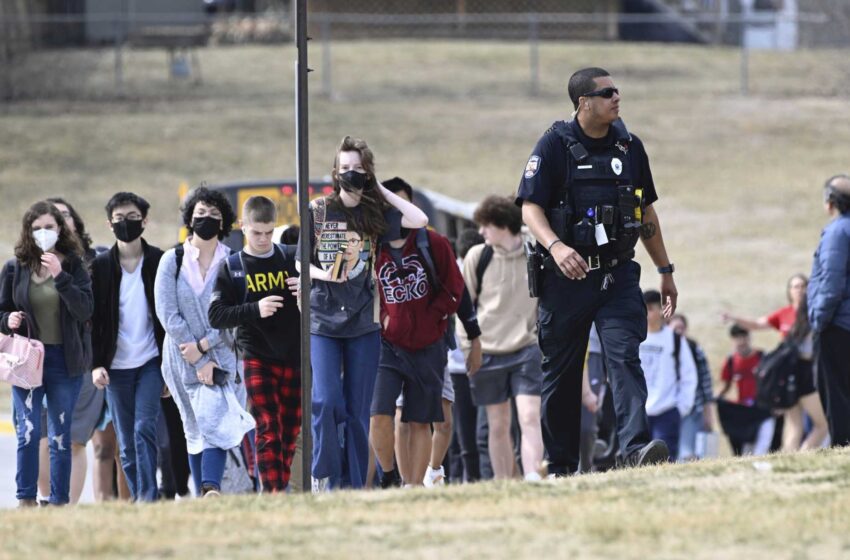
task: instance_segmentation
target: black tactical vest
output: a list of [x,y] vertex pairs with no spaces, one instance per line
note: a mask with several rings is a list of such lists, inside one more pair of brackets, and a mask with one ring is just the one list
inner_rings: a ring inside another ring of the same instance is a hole
[[[631,142],[631,137],[621,120],[612,125],[616,138],[612,146],[588,148],[582,144],[568,123],[559,120],[552,128],[563,141],[567,159],[565,183],[558,193],[558,208],[550,210],[550,219],[554,231],[569,245],[583,255],[621,256],[633,250],[638,240],[642,214],[642,197],[633,184],[633,171],[628,153]],[[599,224],[604,228],[604,234],[600,231]]]

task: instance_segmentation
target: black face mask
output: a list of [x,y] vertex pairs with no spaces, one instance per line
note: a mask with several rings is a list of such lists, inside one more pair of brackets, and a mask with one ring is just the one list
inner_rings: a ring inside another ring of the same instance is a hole
[[221,230],[221,219],[208,216],[203,217],[195,217],[192,222],[192,231],[204,240],[209,240],[218,235]]
[[133,220],[126,219],[112,224],[112,230],[117,240],[127,243],[134,241],[142,235],[144,228],[142,224],[142,220]]
[[351,170],[340,175],[340,187],[347,192],[362,190],[368,187],[367,174]]

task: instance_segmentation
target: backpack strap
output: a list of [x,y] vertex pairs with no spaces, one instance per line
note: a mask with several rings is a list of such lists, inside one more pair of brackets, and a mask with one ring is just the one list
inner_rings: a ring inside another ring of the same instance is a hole
[[680,357],[682,342],[682,336],[674,331],[674,344],[673,355],[675,364],[675,368],[676,378],[677,384],[681,379],[681,361]]
[[244,304],[247,300],[247,282],[245,277],[244,264],[242,257],[242,250],[229,255],[226,262],[232,285],[236,288],[239,300]]
[[179,276],[183,261],[184,257],[185,251],[184,247],[182,243],[179,243],[174,246],[175,256],[175,262],[176,266],[175,273],[175,280],[179,279]]
[[426,271],[430,285],[433,287],[432,298],[442,289],[442,285],[439,278],[435,264],[430,251],[430,242],[428,233],[426,228],[421,228],[416,231],[416,243],[417,251],[424,261],[426,266]]
[[475,298],[476,304],[482,290],[482,283],[484,274],[492,259],[494,254],[493,246],[485,244],[484,248],[481,254],[475,270],[476,276],[476,289]]

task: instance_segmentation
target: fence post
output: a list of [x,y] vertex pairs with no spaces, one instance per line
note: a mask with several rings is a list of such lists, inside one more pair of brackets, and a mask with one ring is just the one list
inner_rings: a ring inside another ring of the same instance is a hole
[[749,93],[749,51],[747,43],[747,34],[748,18],[743,18],[741,24],[741,42],[740,65],[740,94],[746,97]]
[[530,58],[529,62],[530,70],[530,85],[529,92],[532,97],[538,96],[540,92],[539,59],[539,15],[535,12],[528,12],[529,40],[529,54]]
[[2,19],[3,40],[2,49],[2,83],[0,93],[0,99],[5,100],[11,100],[14,96],[13,90],[12,67],[12,60],[13,56],[12,49],[11,23],[10,19],[5,16],[3,6],[0,6],[0,19]]
[[115,88],[120,91],[123,87],[123,66],[121,42],[121,22],[117,17],[114,22],[114,80]]
[[332,80],[331,38],[331,23],[327,17],[321,20],[320,28],[322,47],[322,87],[321,94],[328,99],[333,99]]

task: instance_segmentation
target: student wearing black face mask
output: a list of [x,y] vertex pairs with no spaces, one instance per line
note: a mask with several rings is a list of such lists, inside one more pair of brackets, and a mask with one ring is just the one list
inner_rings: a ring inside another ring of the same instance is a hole
[[311,360],[313,371],[312,404],[312,427],[314,440],[312,470],[314,493],[342,487],[362,488],[365,483],[369,458],[368,434],[371,402],[381,349],[378,301],[375,297],[374,265],[376,249],[382,239],[398,239],[399,228],[419,228],[427,226],[427,216],[414,205],[386,189],[376,180],[374,155],[364,140],[346,136],[336,152],[333,171],[334,193],[311,201],[311,211],[302,225],[301,234],[310,235],[311,257],[310,275],[311,343]]
[[178,259],[178,248],[169,250],[163,255],[155,283],[156,312],[166,332],[163,348],[163,377],[179,411],[188,450],[190,467],[197,488],[204,497],[219,496],[228,452],[241,444],[245,435],[255,427],[255,422],[246,409],[247,394],[245,384],[237,373],[237,364],[232,334],[226,329],[213,328],[209,321],[209,309],[218,269],[232,252],[221,241],[231,232],[236,215],[223,192],[200,186],[188,195],[181,208],[184,224],[191,234],[180,247],[183,253],[182,259]]
[[106,389],[107,401],[116,430],[122,467],[126,476],[132,499],[138,501],[153,501],[157,499],[157,448],[156,433],[163,383],[160,367],[164,332],[156,316],[154,305],[154,286],[157,269],[164,251],[147,243],[141,236],[147,223],[149,203],[135,193],[119,192],[112,196],[106,206],[108,224],[117,240],[110,250],[97,256],[92,265],[93,289],[95,296],[92,380],[97,389]]

